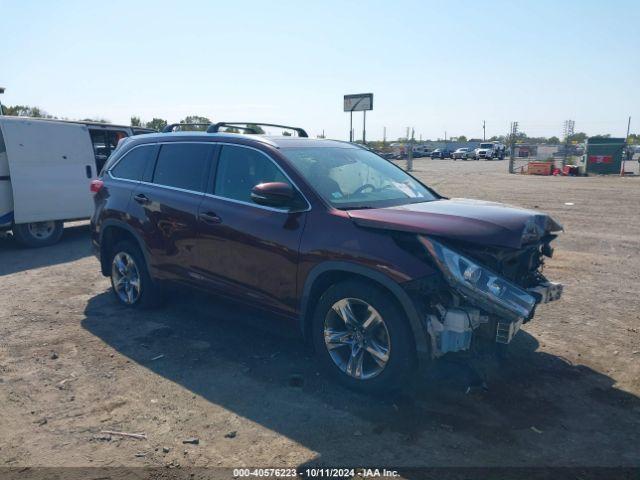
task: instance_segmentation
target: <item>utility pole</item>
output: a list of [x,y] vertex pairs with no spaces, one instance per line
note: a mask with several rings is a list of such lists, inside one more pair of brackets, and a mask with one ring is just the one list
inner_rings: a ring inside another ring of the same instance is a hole
[[[412,171],[413,167],[413,153],[414,133],[414,128],[411,128],[411,136],[408,140],[408,146],[407,167],[407,171]],[[409,137],[409,127],[407,127],[407,137]]]
[[363,141],[363,145],[366,145],[366,110],[363,110],[363,138],[362,136]]
[[566,120],[564,123],[564,131],[563,131],[565,143],[564,153],[562,166],[564,167],[568,162],[568,156],[570,140],[571,136],[575,133],[575,121],[571,120]]
[[386,127],[387,126],[383,127],[383,146],[386,146]]
[[483,120],[483,141],[486,141],[486,122],[487,121]]
[[353,116],[353,110],[351,110],[350,113],[350,134],[349,141],[352,142],[353,142],[353,120],[352,122]]
[[512,122],[510,132],[510,152],[509,169],[509,173],[514,173],[515,153],[515,142],[516,136],[518,129],[518,122]]
[[624,176],[625,172],[625,165],[626,159],[629,155],[630,149],[629,144],[630,126],[631,120],[631,116],[629,116],[628,119],[627,131],[625,139],[626,145],[621,164],[621,167],[620,176]]

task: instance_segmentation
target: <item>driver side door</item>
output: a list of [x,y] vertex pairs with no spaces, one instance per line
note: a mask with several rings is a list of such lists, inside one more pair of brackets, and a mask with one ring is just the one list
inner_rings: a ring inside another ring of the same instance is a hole
[[193,273],[212,288],[223,294],[287,315],[295,315],[297,307],[296,296],[299,247],[307,216],[308,208],[298,209],[268,207],[256,204],[251,199],[251,190],[255,185],[266,182],[285,182],[295,186],[272,158],[262,151],[249,147],[238,145],[225,144],[221,147],[215,170],[198,212],[198,237],[195,257],[197,264]]

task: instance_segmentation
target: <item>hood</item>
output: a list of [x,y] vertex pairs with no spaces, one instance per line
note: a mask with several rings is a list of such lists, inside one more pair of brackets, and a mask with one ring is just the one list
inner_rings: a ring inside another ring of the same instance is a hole
[[443,199],[428,202],[376,209],[348,210],[348,214],[355,224],[364,227],[408,232],[490,246],[497,246],[520,249],[524,244],[537,241],[546,234],[562,230],[562,226],[546,214],[497,203],[466,199]]

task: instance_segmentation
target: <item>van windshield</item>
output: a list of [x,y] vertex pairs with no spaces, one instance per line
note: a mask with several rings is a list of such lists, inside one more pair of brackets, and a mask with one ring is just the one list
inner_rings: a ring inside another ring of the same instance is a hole
[[313,188],[327,201],[336,208],[344,209],[367,208],[377,208],[430,201],[439,198],[433,192],[390,162],[366,150],[357,148],[323,147],[311,148],[283,148],[282,152]]

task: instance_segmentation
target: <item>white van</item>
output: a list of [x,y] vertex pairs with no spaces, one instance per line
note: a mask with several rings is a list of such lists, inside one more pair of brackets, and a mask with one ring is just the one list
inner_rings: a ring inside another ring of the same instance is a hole
[[90,218],[93,209],[90,183],[97,175],[120,139],[133,135],[154,132],[149,129],[88,122],[77,122],[6,116],[0,115],[0,230],[12,230],[14,237],[25,246],[34,247],[50,245],[60,240],[64,221]]

